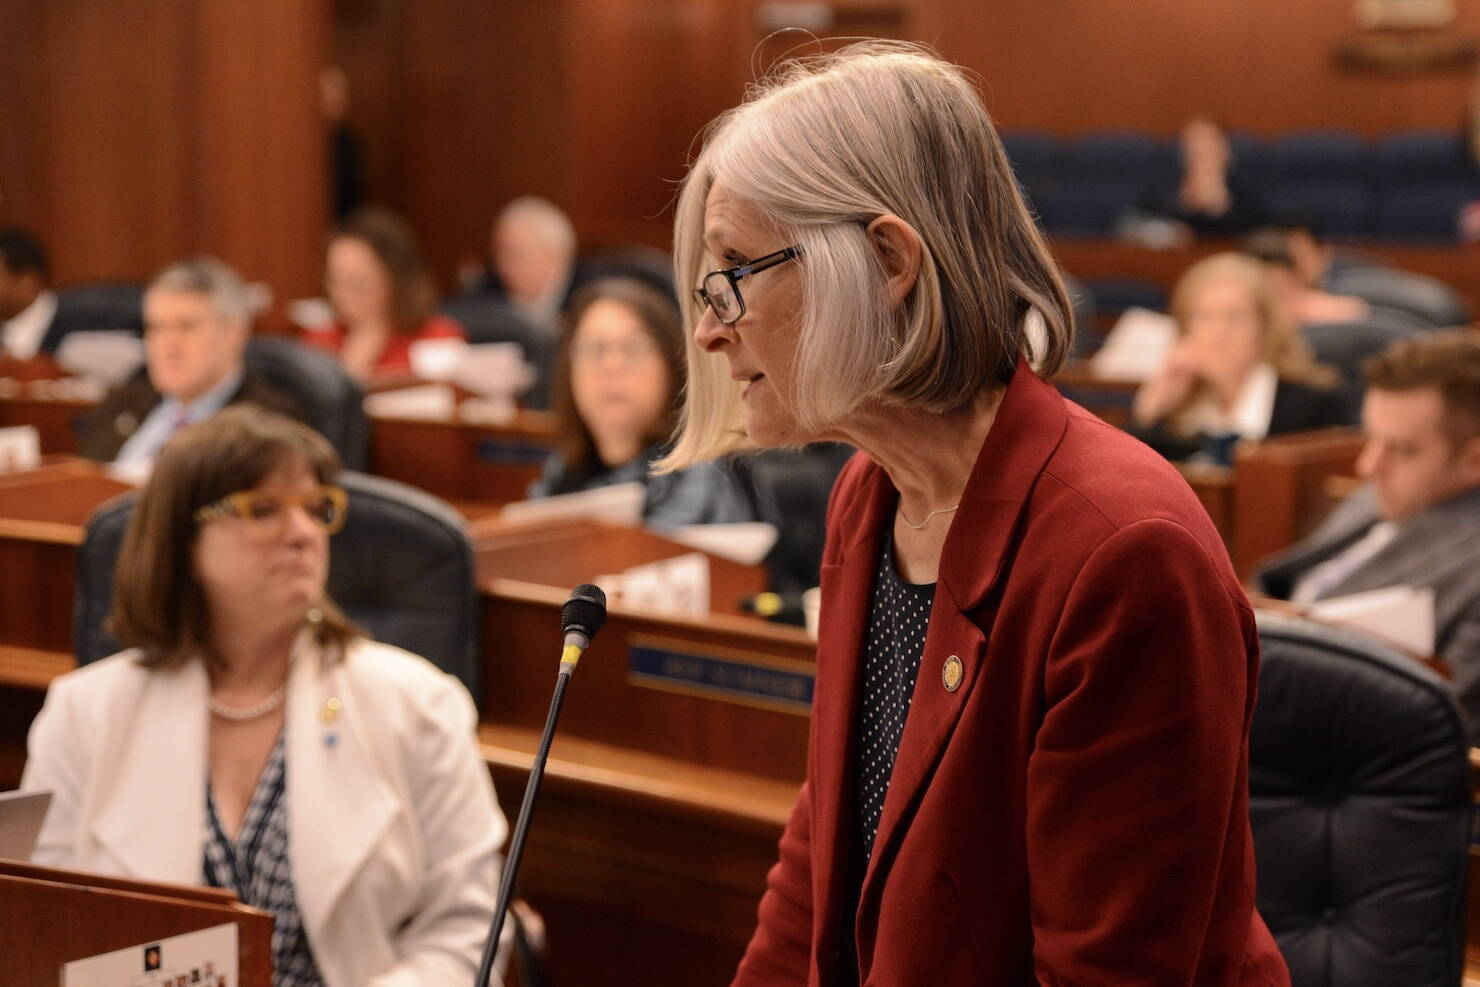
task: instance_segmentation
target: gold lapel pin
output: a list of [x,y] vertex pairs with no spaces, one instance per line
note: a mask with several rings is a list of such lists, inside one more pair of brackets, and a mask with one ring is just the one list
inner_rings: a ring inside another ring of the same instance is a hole
[[320,715],[321,721],[327,724],[335,721],[339,716],[342,706],[341,701],[336,697],[327,700],[321,710]]
[[947,691],[954,693],[959,689],[964,677],[964,668],[961,660],[958,656],[953,654],[945,660],[942,670],[942,684]]

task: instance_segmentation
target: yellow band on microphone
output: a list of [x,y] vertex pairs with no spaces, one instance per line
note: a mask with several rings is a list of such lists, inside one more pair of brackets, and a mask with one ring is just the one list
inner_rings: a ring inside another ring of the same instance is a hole
[[577,664],[582,653],[583,649],[575,644],[568,644],[564,646],[561,661],[562,666],[567,664],[573,667]]

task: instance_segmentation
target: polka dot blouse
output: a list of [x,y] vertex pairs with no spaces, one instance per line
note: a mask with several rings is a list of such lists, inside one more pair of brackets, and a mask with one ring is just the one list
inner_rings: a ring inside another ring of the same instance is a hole
[[912,584],[904,582],[895,569],[891,539],[886,542],[875,582],[864,653],[854,779],[857,794],[854,847],[862,867],[870,856],[921,661],[936,584]]
[[842,964],[836,975],[838,987],[858,983],[856,946],[853,921],[862,882],[872,850],[924,648],[935,584],[906,584],[898,574],[894,564],[892,538],[886,539],[875,581],[864,650],[854,774],[856,798],[853,823],[849,894],[851,905],[843,909]]

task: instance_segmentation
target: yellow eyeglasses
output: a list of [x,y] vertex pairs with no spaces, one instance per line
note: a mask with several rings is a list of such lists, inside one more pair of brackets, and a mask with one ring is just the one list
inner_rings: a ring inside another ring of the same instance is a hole
[[193,516],[198,524],[224,519],[236,519],[244,522],[255,536],[269,538],[281,533],[294,506],[301,507],[305,514],[327,534],[332,535],[343,527],[347,511],[347,493],[342,487],[321,484],[300,497],[286,497],[254,489],[236,491],[196,510]]

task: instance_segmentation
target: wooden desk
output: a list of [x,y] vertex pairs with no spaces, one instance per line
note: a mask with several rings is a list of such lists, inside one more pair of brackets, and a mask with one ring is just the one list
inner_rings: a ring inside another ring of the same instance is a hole
[[[803,631],[738,615],[737,600],[763,586],[760,569],[711,560],[713,612],[704,618],[667,617],[615,605],[571,684],[521,878],[520,892],[546,917],[554,981],[561,983],[600,982],[722,984],[728,981],[752,930],[766,872],[776,859],[776,844],[804,774],[815,647]],[[560,610],[572,585],[600,573],[689,551],[650,532],[579,521],[524,528],[474,523],[481,578],[484,666],[485,747],[506,813],[516,811],[555,681]]]
[[520,411],[514,421],[501,425],[479,424],[459,420],[439,421],[382,417],[371,418],[370,472],[399,480],[453,501],[476,501],[502,504],[525,498],[529,486],[539,475],[541,466],[551,447],[554,433],[553,416],[546,412]]
[[76,453],[79,447],[77,422],[97,401],[96,395],[78,393],[76,385],[65,385],[49,380],[22,383],[9,378],[0,380],[0,427],[29,425],[38,429],[42,454]]
[[[616,607],[572,684],[521,879],[521,893],[545,916],[556,982],[725,983],[744,948],[781,829],[804,772],[813,646],[802,631],[738,615],[737,600],[763,587],[760,569],[714,561],[713,596],[727,611],[701,619],[675,618]],[[520,526],[486,519],[469,524],[480,558],[485,696],[484,749],[507,816],[516,814],[556,676],[560,612],[572,584],[630,565],[691,551],[650,532],[579,521]],[[0,788],[19,783],[27,729],[51,680],[69,668],[73,555],[89,508],[124,488],[94,464],[74,461],[0,479],[0,510],[20,515],[4,523],[31,540],[33,554],[0,562],[27,582],[46,580],[49,589],[31,604],[47,615],[22,625],[7,619],[0,634]],[[689,675],[695,667],[726,675]]]
[[36,470],[0,475],[0,573],[6,573],[6,591],[0,594],[0,643],[65,652],[72,650],[72,608],[77,548],[81,543],[85,520],[98,505],[131,488],[130,484],[108,477],[96,463],[67,459],[48,463]]
[[55,984],[62,964],[228,923],[237,925],[238,951],[237,987],[267,987],[271,984],[273,917],[267,912],[241,905],[233,894],[216,889],[154,883],[37,866],[18,861],[0,860],[0,952],[6,984]]

